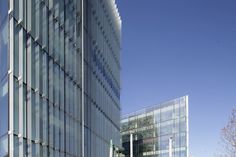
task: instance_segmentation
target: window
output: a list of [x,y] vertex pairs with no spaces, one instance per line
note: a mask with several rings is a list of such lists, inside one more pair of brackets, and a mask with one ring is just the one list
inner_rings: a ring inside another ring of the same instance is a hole
[[25,84],[23,86],[23,136],[26,137],[27,127],[27,88]]
[[42,113],[41,111],[42,117],[42,123],[43,121],[42,129],[43,137],[42,139],[44,143],[48,144],[48,125],[49,121],[48,114],[48,103],[46,99],[42,99],[42,105],[41,103],[42,107]]
[[179,123],[180,127],[180,132],[185,132],[186,130],[186,121],[185,117],[180,119],[180,125]]
[[7,133],[8,129],[8,78],[6,78],[1,82],[0,83],[0,137],[5,134]]
[[159,123],[161,118],[160,115],[160,110],[156,110],[154,113],[155,118],[155,122],[158,123]]
[[161,121],[171,120],[173,115],[173,106],[169,106],[171,107],[167,107],[161,110]]
[[14,140],[13,138],[14,142],[14,149],[13,147],[14,153],[14,157],[19,157],[19,149],[20,143],[18,138],[15,134],[14,136]]
[[8,156],[8,135],[4,135],[6,136],[0,137],[0,157],[3,157]]
[[14,16],[18,21],[19,19],[20,14],[19,16],[20,12],[19,14],[20,10],[19,5],[19,0],[14,0]]
[[31,103],[31,128],[32,126],[31,130],[32,138],[34,141],[36,137],[36,104],[35,97],[35,93],[32,89],[31,91],[31,101],[30,99]]
[[15,77],[14,82],[14,110],[13,108],[14,112],[14,116],[13,114],[14,120],[14,133],[17,134],[19,133],[19,86],[18,82],[19,83],[17,79]]
[[14,27],[15,25],[14,30],[14,75],[17,77],[19,77],[19,35],[20,29],[17,25],[15,21],[14,23]]
[[172,134],[173,128],[173,121],[171,120],[172,121],[167,121],[162,123],[161,126],[160,131],[161,135],[163,135]]
[[8,23],[7,12],[8,14],[7,7],[8,9],[7,5],[8,1],[4,0],[1,0],[0,3],[0,64],[1,62],[0,71],[0,79],[1,81],[3,77],[6,76],[7,72],[8,64],[7,64],[8,46]]

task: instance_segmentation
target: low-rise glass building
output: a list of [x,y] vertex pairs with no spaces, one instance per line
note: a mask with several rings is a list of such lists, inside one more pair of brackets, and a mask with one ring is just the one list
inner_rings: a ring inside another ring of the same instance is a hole
[[167,157],[171,156],[170,152],[172,152],[172,157],[188,157],[189,133],[188,124],[188,96],[184,96],[179,98],[157,105],[143,109],[144,110],[139,111],[123,116],[121,122],[122,145],[123,145],[125,157],[130,157],[130,137],[132,133],[133,139],[133,157]]

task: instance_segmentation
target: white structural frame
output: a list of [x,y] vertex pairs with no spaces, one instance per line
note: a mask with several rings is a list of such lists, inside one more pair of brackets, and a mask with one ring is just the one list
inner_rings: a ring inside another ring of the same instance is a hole
[[186,102],[185,100],[186,104],[186,141],[187,143],[186,142],[187,153],[187,157],[189,157],[189,99],[187,94],[186,96]]
[[173,149],[172,148],[173,140],[171,136],[169,139],[169,157],[172,157]]
[[111,138],[110,143],[110,152],[109,157],[113,157],[113,143]]
[[130,157],[133,157],[133,134],[131,132],[130,137]]
[[85,152],[84,151],[84,0],[81,0],[81,43],[82,57],[81,62],[82,66],[81,64],[82,71],[81,69],[82,73],[82,88],[81,92],[82,96],[81,100],[82,106],[82,127],[81,125],[82,129],[82,157],[84,157]]

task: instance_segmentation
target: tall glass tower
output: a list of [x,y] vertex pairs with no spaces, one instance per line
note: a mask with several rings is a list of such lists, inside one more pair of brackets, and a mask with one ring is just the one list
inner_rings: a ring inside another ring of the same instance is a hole
[[120,139],[119,135],[120,121],[120,42],[121,22],[118,11],[116,7],[115,0],[0,0],[0,7],[0,125],[0,157],[109,157],[109,148],[111,139],[115,147],[120,147]]

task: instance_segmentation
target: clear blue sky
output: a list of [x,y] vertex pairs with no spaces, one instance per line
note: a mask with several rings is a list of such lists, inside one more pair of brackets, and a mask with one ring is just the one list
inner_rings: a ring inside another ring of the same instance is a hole
[[213,157],[217,150],[220,132],[220,130],[226,124],[232,108],[236,106],[236,0],[116,0],[122,19],[123,28],[122,33],[122,89],[121,93],[122,113],[123,114],[138,110],[144,107],[159,103],[174,98],[188,94],[189,95],[190,115],[190,154],[194,157]]

